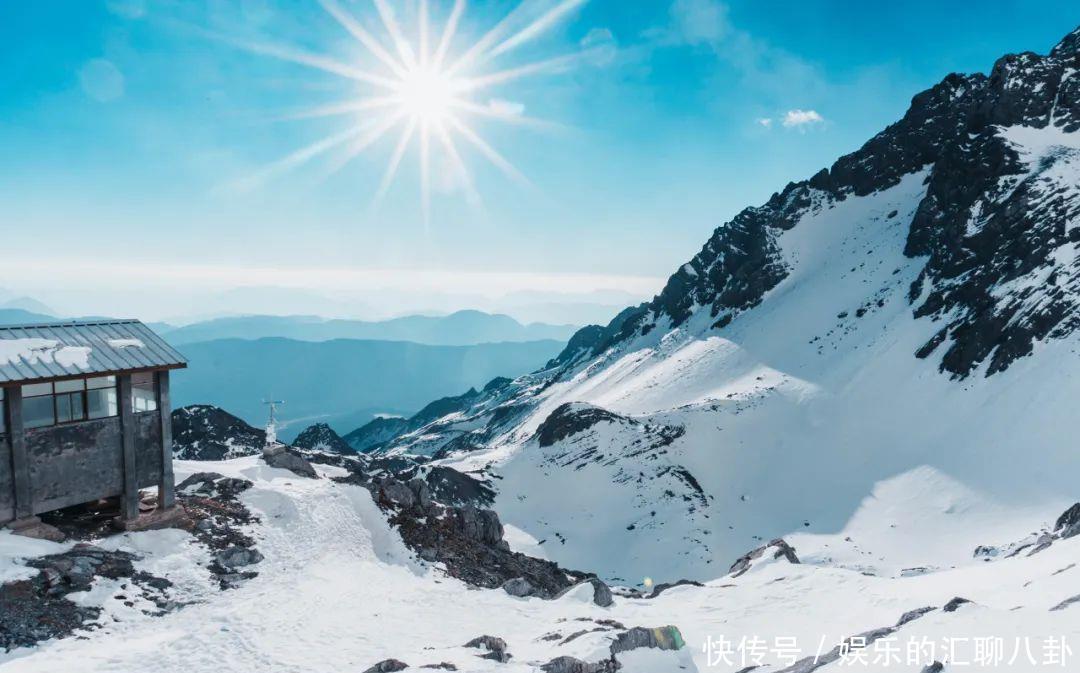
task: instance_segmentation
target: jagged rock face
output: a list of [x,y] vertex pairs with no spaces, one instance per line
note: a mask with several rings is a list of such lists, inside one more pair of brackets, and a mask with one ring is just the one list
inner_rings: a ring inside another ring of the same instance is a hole
[[923,358],[940,351],[940,369],[963,378],[988,359],[987,375],[999,372],[1032,350],[1034,340],[1065,337],[1080,325],[1075,309],[1080,283],[1080,265],[1074,251],[1080,232],[1075,226],[1080,210],[1080,140],[1062,141],[1036,156],[1022,156],[1011,144],[1009,129],[1020,126],[1053,131],[1064,137],[1080,129],[1080,52],[1076,30],[1045,57],[1030,53],[1006,56],[996,63],[990,75],[949,75],[938,85],[914,97],[905,117],[809,180],[790,184],[761,207],[748,208],[717,230],[697,255],[672,275],[663,290],[650,302],[623,312],[604,328],[586,327],[573,337],[564,352],[549,364],[563,365],[599,355],[612,346],[663,325],[679,327],[697,310],[708,310],[713,328],[723,328],[742,312],[759,304],[789,273],[778,243],[778,234],[798,225],[801,218],[818,206],[893,187],[903,177],[932,165],[925,196],[912,222],[904,254],[927,258],[925,269],[911,291],[915,317],[944,321],[941,331],[916,354]]
[[363,453],[373,451],[388,441],[397,437],[408,429],[408,420],[400,417],[378,417],[363,426],[346,434],[343,439],[354,451]]
[[291,444],[295,447],[308,450],[323,451],[348,455],[354,454],[355,450],[347,443],[332,429],[326,423],[318,423],[307,428],[299,434]]
[[266,433],[249,425],[242,420],[217,407],[209,405],[191,405],[174,410],[172,414],[173,454],[175,459],[188,460],[222,460],[258,454],[265,445]]
[[768,543],[752,550],[735,561],[728,571],[733,577],[737,577],[747,572],[753,567],[770,561],[783,560],[795,564],[800,563],[794,549],[784,539],[774,539]]

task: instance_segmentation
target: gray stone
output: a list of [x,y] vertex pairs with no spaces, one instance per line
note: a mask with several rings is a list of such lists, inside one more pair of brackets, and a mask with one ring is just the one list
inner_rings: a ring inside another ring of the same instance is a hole
[[483,649],[487,649],[487,653],[479,656],[483,658],[505,663],[509,661],[511,656],[506,650],[507,646],[506,642],[500,638],[487,635],[483,635],[473,639],[465,643],[464,647]]
[[364,671],[363,673],[392,673],[406,669],[409,666],[402,661],[390,658],[379,662]]
[[507,594],[518,597],[529,597],[537,595],[537,589],[524,578],[518,577],[505,581],[501,587]]
[[215,559],[217,563],[226,568],[233,569],[258,563],[264,559],[263,555],[254,548],[247,548],[239,546],[232,546],[216,554]]
[[612,658],[593,663],[585,662],[570,656],[560,656],[540,666],[541,670],[547,673],[613,673],[621,668],[620,664]]
[[300,455],[286,449],[281,451],[264,451],[263,458],[267,464],[273,467],[289,470],[298,476],[309,478],[318,478],[316,471],[308,461]]
[[618,635],[609,647],[612,655],[640,648],[653,648],[663,650],[681,650],[685,645],[682,635],[677,627],[669,625],[655,628],[634,627]]

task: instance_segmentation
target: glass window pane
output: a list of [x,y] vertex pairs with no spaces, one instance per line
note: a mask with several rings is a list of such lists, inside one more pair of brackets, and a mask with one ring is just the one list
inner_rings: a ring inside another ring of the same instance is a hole
[[69,394],[71,408],[72,420],[84,420],[86,417],[84,405],[84,398],[82,392],[78,392]]
[[33,428],[49,426],[55,423],[53,404],[53,397],[51,395],[47,396],[30,397],[23,400],[23,420],[25,428]]
[[109,388],[105,389],[95,389],[87,392],[87,418],[94,419],[116,416],[118,413],[117,396],[117,392],[115,388]]
[[55,396],[56,414],[56,421],[59,423],[64,423],[73,420],[71,404],[71,395],[67,394]]
[[22,386],[23,397],[30,397],[48,395],[52,394],[52,383],[40,383],[38,384],[27,384]]
[[116,387],[116,376],[104,376],[102,377],[87,378],[86,383],[88,389]]
[[154,372],[147,372],[132,375],[132,407],[135,412],[153,411],[157,410],[157,406],[155,386],[155,376]]
[[60,381],[55,382],[54,387],[56,393],[64,393],[83,390],[85,386],[85,381],[82,379],[78,379],[74,380]]

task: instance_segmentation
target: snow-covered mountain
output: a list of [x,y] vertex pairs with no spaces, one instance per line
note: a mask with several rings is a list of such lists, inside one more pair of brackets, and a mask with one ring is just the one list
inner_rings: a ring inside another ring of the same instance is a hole
[[[499,493],[495,506],[505,520],[543,541],[552,559],[632,582],[647,576],[706,578],[758,540],[791,533],[832,534],[842,530],[878,481],[933,475],[1000,503],[1059,508],[1074,491],[1080,456],[1073,447],[1072,405],[1080,390],[1076,335],[1080,276],[1080,29],[1043,56],[1031,53],[1004,56],[987,75],[952,75],[914,97],[908,113],[853,153],[723,224],[652,301],[622,311],[608,326],[583,328],[544,370],[488,389],[438,419],[400,424],[393,439],[380,438],[383,453],[426,453],[461,469],[483,470]],[[969,541],[956,538],[953,553],[970,557]]]

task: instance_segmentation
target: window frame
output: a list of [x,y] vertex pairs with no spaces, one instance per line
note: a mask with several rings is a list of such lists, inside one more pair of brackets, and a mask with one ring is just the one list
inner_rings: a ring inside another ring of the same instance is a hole
[[[121,416],[119,382],[117,376],[108,374],[55,381],[22,384],[22,389],[31,386],[39,387],[48,386],[50,392],[32,395],[21,395],[25,406],[25,400],[49,397],[52,405],[52,423],[24,428],[28,430],[38,430],[47,428],[64,426]],[[89,394],[90,390],[113,390],[117,401],[116,413],[94,417],[90,416]],[[75,418],[70,412],[74,405],[68,401],[68,412],[62,421],[60,411],[60,397],[76,398],[81,415]],[[81,388],[57,392],[57,383],[63,388],[71,388],[75,382],[81,383]],[[102,379],[111,379],[111,385],[100,385]],[[91,380],[97,381],[94,386],[90,387]]]

